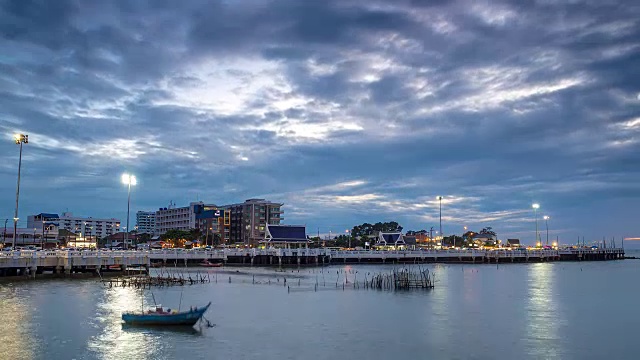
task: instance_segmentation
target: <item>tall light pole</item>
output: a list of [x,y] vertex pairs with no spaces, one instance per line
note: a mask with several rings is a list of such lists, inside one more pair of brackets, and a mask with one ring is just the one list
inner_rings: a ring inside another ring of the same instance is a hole
[[350,250],[351,248],[351,242],[350,229],[349,231],[348,229],[344,231],[347,233],[348,241],[348,246]]
[[12,248],[15,249],[15,245],[17,234],[18,211],[19,199],[19,194],[21,174],[21,161],[23,144],[28,144],[28,135],[22,134],[16,134],[14,137],[15,143],[19,145],[19,159],[18,174],[16,195],[16,199],[14,219],[14,226],[13,243]]
[[443,197],[442,196],[438,196],[439,204],[439,227],[440,235],[443,236],[442,227],[442,201]]
[[[42,237],[44,240],[45,230],[45,220],[43,216],[42,225]],[[41,244],[41,246],[44,250],[44,246],[43,248]],[[46,243],[46,240],[45,241]]]
[[536,234],[535,232],[536,236],[535,240],[536,244],[536,246],[539,240],[538,225],[537,209],[538,210],[540,206],[538,203],[535,203],[531,205],[534,210],[535,216]]
[[128,242],[129,224],[130,210],[130,206],[131,186],[134,185],[134,187],[137,183],[137,180],[135,176],[130,174],[125,173],[121,177],[122,183],[128,186],[128,190],[127,213],[126,226],[127,232],[125,233],[125,237],[124,244],[125,248],[128,248]]
[[434,231],[433,227],[430,227],[429,234],[429,247],[433,249],[434,248],[433,239],[433,231]]
[[545,221],[546,229],[546,245],[549,245],[549,234],[548,221],[550,218],[550,217],[546,215],[542,217]]

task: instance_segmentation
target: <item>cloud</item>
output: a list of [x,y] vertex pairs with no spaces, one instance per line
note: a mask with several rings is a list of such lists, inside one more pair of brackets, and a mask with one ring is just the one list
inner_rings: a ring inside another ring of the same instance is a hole
[[[640,61],[640,7],[631,1],[517,2],[468,3],[461,1],[296,1],[292,0],[215,2],[197,0],[179,3],[150,1],[134,2],[0,1],[0,131],[0,201],[11,205],[15,183],[17,150],[10,138],[14,132],[30,133],[30,143],[24,147],[21,212],[72,210],[92,216],[124,216],[118,175],[125,170],[135,173],[141,181],[134,194],[135,209],[154,209],[174,200],[181,205],[200,197],[222,205],[261,195],[284,202],[287,222],[337,230],[367,221],[399,220],[407,228],[425,228],[440,222],[438,195],[443,195],[443,227],[452,234],[465,226],[488,226],[532,240],[530,202],[539,201],[552,216],[559,236],[599,235],[614,227],[625,233],[636,231],[638,188],[640,94],[637,65]],[[611,209],[609,222],[592,221],[600,209]],[[2,210],[6,218],[12,217],[10,205]]]

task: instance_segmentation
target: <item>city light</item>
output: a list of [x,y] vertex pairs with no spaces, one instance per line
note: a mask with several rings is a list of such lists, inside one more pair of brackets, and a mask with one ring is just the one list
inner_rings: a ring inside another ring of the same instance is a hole
[[545,220],[549,220],[550,218],[550,217],[545,215],[544,217],[543,215],[543,219]]
[[15,134],[14,137],[15,142],[19,147],[19,154],[18,171],[16,193],[16,197],[14,219],[14,227],[12,243],[12,247],[16,248],[15,247],[17,236],[17,227],[19,207],[20,182],[21,180],[21,164],[22,160],[23,144],[28,144],[28,135],[22,134]]
[[121,179],[122,183],[126,185],[131,185],[135,186],[137,184],[137,180],[135,176],[125,173],[123,175],[122,173]]
[[535,204],[532,204],[532,208],[535,209],[539,209],[540,207],[541,206],[537,203],[533,203]]
[[131,185],[135,186],[137,184],[137,180],[135,176],[130,174],[125,173],[121,175],[121,180],[123,184],[128,185],[127,211],[127,217],[126,224],[127,224],[126,228],[127,232],[125,233],[123,246],[128,249],[128,235],[130,230],[129,225],[130,213]]

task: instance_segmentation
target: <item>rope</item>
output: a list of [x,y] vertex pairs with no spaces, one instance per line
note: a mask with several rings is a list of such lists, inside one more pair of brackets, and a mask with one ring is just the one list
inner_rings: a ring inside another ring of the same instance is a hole
[[215,325],[210,322],[209,320],[204,317],[204,314],[201,318],[201,322],[206,322],[206,326],[209,328],[211,328],[215,326]]

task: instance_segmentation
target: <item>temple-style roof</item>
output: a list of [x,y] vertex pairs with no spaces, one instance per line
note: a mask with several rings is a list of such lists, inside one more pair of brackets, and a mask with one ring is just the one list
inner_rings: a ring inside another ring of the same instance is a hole
[[294,243],[307,242],[310,240],[307,239],[305,226],[285,225],[276,225],[268,224],[266,228],[265,237],[266,242],[292,242]]
[[35,216],[46,220],[50,220],[54,219],[57,220],[59,219],[59,215],[58,214],[50,213],[41,213]]
[[403,237],[406,244],[407,245],[415,245],[417,244],[417,240],[416,236],[411,235],[411,236],[404,235]]
[[403,237],[401,233],[399,232],[395,233],[390,233],[380,232],[377,240],[377,244],[382,245],[405,245],[405,242]]

